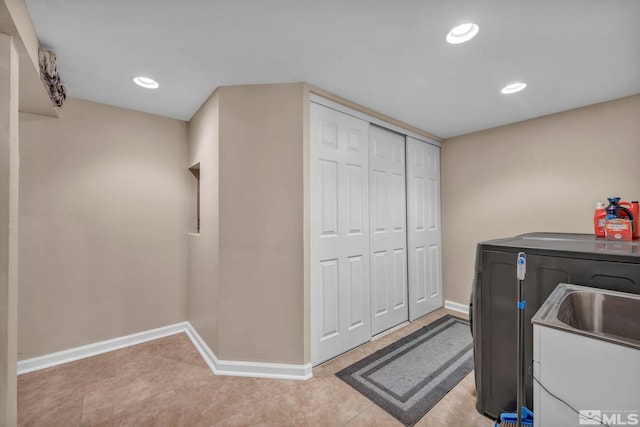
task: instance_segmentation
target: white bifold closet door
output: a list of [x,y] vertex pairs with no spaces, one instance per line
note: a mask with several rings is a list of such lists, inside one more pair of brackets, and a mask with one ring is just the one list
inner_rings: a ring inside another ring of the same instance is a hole
[[443,303],[441,269],[441,229],[440,206],[440,148],[407,136],[407,174],[408,240],[409,304],[410,320],[414,320],[421,316],[441,307]]
[[369,264],[369,212],[368,193],[369,159],[368,122],[364,121],[311,102],[310,138],[311,224],[311,358],[314,365],[330,359],[371,339],[371,318]]
[[408,320],[407,259],[405,159],[405,136],[375,126],[371,126],[369,132],[369,187],[371,290],[372,322],[372,335],[377,334]]
[[311,362],[316,365],[368,341],[375,335],[408,320],[413,320],[442,306],[439,147],[372,125],[366,121],[312,102],[310,108],[310,196]]

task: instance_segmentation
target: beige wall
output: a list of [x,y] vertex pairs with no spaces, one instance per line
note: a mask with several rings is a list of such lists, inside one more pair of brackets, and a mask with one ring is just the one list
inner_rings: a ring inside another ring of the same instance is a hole
[[67,100],[61,119],[48,119],[40,116],[22,115],[20,126],[21,153],[20,190],[20,217],[19,358],[24,359],[183,321],[186,317],[187,237],[189,214],[188,188],[192,178],[187,168],[187,123],[72,98]]
[[18,56],[11,38],[0,33],[0,426],[9,426],[16,425],[17,413],[16,386],[17,352],[17,297],[18,285],[17,281],[18,267],[18,169],[19,165],[18,116]]
[[304,356],[303,193],[303,84],[278,84],[227,87],[219,88],[220,105],[220,306],[219,359],[230,360],[301,364],[305,363]]
[[[188,168],[200,162],[200,234],[195,233],[195,226],[190,226],[193,232],[189,236],[189,256],[188,303],[187,315],[188,319],[214,353],[218,354],[218,326],[219,322],[218,271],[218,171],[219,167],[218,152],[218,119],[219,101],[217,91],[206,101],[189,123],[189,138],[190,152]],[[191,191],[192,206],[195,206],[196,192],[197,188],[192,186]]]
[[305,346],[303,252],[303,84],[277,84],[219,87],[189,123],[190,166],[200,162],[201,229],[199,234],[192,233],[189,238],[188,318],[219,360],[305,364]]
[[596,202],[605,200],[606,196],[620,195],[626,200],[640,199],[640,95],[629,97],[450,139],[442,145],[442,179],[444,271],[443,276],[444,298],[468,305],[474,266],[476,242],[534,231],[548,231],[593,233],[593,212]]

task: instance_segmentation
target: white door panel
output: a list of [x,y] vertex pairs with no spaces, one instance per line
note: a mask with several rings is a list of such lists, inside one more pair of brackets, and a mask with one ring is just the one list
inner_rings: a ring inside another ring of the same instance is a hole
[[407,192],[408,220],[408,245],[409,297],[410,319],[413,320],[442,306],[441,249],[440,184],[440,148],[407,136],[406,146],[407,158]]
[[375,126],[370,126],[368,122],[312,102],[310,126],[311,236],[311,361],[314,366],[370,340],[372,336],[409,319],[413,320],[442,306],[440,188],[440,148],[409,137],[405,137]]
[[370,208],[372,225],[370,235],[371,273],[371,288],[373,315],[372,331],[374,335],[408,320],[407,267],[406,253],[407,237],[406,233],[405,170],[405,141],[403,136],[371,125],[369,132],[370,146],[369,168],[370,172]]
[[368,163],[369,151],[368,132],[369,124],[364,121],[311,102],[311,165],[311,324],[312,332],[311,352],[312,364],[317,365],[371,339],[371,307],[369,271],[369,214]]

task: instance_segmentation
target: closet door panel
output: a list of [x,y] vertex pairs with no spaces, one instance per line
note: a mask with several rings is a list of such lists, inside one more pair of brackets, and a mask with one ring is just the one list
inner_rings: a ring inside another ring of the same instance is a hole
[[311,350],[312,365],[316,365],[370,340],[371,336],[371,314],[369,250],[369,161],[368,123],[364,121],[317,104],[311,103],[310,169],[311,187]]
[[413,320],[442,306],[441,249],[440,186],[440,148],[436,146],[408,137],[407,142],[407,180],[408,226],[408,249],[409,295],[410,319]]
[[405,175],[405,143],[404,136],[372,125],[369,132],[370,144],[370,206],[372,226],[370,232],[371,274],[372,305],[373,309],[372,331],[374,335],[408,320],[407,262],[406,257],[406,198]]
[[319,285],[321,286],[322,302],[323,311],[321,339],[325,340],[337,334],[339,330],[339,301],[338,288],[339,284],[338,271],[338,259],[333,259],[320,262],[320,273],[321,277]]

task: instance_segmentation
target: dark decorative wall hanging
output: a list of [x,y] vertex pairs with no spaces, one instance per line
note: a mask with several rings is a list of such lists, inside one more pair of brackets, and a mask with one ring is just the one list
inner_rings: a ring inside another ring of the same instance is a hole
[[51,99],[54,105],[58,107],[62,106],[66,98],[66,88],[61,82],[59,74],[57,70],[55,53],[41,49],[39,51],[39,62],[41,79],[47,88]]

